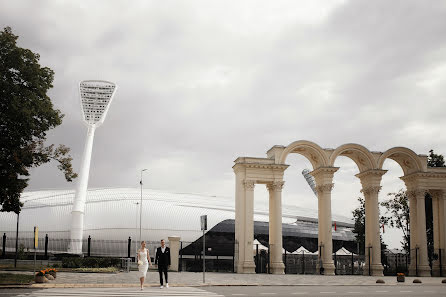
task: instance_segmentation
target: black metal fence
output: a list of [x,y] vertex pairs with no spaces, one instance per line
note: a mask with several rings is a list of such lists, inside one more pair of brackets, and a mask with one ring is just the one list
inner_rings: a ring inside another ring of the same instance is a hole
[[[87,257],[91,256],[98,257],[125,257],[134,259],[139,247],[139,242],[137,242],[130,237],[122,240],[110,240],[96,239],[89,236],[82,240],[82,254]],[[30,237],[19,237],[17,241],[15,237],[9,236],[4,233],[2,237],[2,246],[0,254],[1,258],[16,258],[16,249],[18,260],[32,258],[34,254],[34,238]],[[50,257],[55,257],[69,253],[70,243],[80,247],[80,243],[66,238],[52,238],[45,233],[45,237],[38,237],[38,247],[36,251],[38,259],[47,259]],[[146,246],[149,251],[151,258],[154,258],[156,247],[159,246],[159,242],[146,241]]]
[[382,254],[381,260],[384,268],[383,273],[385,275],[395,275],[398,273],[403,273],[406,275],[408,275],[410,260],[410,258],[408,254],[404,252],[394,252],[390,250],[385,250]]
[[[86,257],[106,257],[135,258],[140,244],[130,237],[122,240],[107,240],[97,239],[89,236],[82,241],[82,254]],[[235,242],[211,242],[206,245],[206,270],[217,272],[235,272],[235,255],[238,248]],[[385,275],[395,275],[400,272],[408,275],[410,266],[414,275],[419,275],[420,258],[419,249],[415,248],[411,250],[412,257],[403,252],[397,253],[385,249],[382,254],[382,262]],[[317,253],[290,253],[284,250],[283,259],[286,274],[319,274],[318,264],[319,260]],[[203,246],[201,240],[193,242],[180,241],[179,262],[179,271],[188,271],[201,272],[203,268]],[[341,275],[367,275],[368,268],[364,256],[353,254],[347,255],[334,253],[333,258],[336,274]],[[37,259],[46,259],[66,255],[72,240],[65,238],[53,238],[46,234],[38,238]],[[256,273],[270,273],[269,261],[270,257],[268,246],[258,245],[253,247],[253,257],[256,267]],[[17,238],[17,260],[32,260],[34,255],[34,238],[29,236]],[[442,249],[434,249],[430,261],[432,276],[445,276],[444,267],[446,263],[446,252]],[[8,236],[4,233],[1,240],[0,258],[16,259],[16,237]],[[156,249],[159,245],[159,242],[146,241],[146,245],[153,260]]]
[[[236,243],[229,242],[231,243],[213,243],[205,244],[205,270],[211,272],[235,272],[235,259]],[[198,240],[194,242],[188,242],[182,241],[180,242],[179,261],[179,271],[202,272],[203,270],[203,245],[201,241]]]
[[[321,272],[318,268],[319,258],[317,253],[309,253],[305,252],[297,253],[290,253],[284,250],[283,257],[283,262],[285,265],[285,274],[318,274]],[[335,267],[335,273],[339,275],[362,275],[364,268],[364,256],[355,254],[347,255],[341,254],[339,255],[335,253],[333,256],[333,260]],[[256,265],[256,273],[272,273],[269,264],[270,254],[268,249],[258,245],[254,247],[254,261]]]

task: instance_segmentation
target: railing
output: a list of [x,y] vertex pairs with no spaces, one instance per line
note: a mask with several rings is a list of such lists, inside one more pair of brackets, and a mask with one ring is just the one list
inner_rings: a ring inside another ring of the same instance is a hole
[[[237,249],[237,244],[232,242],[228,243],[206,243],[205,262],[206,271],[213,272],[235,272],[235,252]],[[179,271],[203,272],[203,248],[201,240],[193,242],[180,241],[179,262]]]
[[[135,259],[139,243],[134,241],[131,237],[121,240],[99,240],[89,236],[82,240],[82,254],[87,257],[91,256],[100,257],[122,257]],[[47,259],[51,256],[58,256],[68,253],[68,248],[72,240],[65,238],[50,238],[47,233],[44,237],[38,238],[38,247],[36,251],[39,259]],[[30,237],[19,237],[17,254],[18,259],[27,259],[33,256],[34,238]],[[5,232],[2,237],[2,243],[1,258],[16,258],[15,236],[7,236]],[[146,247],[149,251],[150,257],[154,259],[156,248],[159,244],[159,241],[154,242],[146,241]]]

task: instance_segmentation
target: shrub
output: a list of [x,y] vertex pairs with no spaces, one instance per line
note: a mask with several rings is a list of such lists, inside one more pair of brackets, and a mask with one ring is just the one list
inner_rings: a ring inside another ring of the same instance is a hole
[[62,267],[67,268],[98,268],[113,267],[117,267],[119,266],[121,262],[119,258],[97,258],[93,257],[81,258],[68,257],[70,258],[63,258],[62,261]]
[[28,257],[27,256],[25,252],[25,246],[22,244],[20,244],[18,250],[18,259],[20,260],[24,260]]

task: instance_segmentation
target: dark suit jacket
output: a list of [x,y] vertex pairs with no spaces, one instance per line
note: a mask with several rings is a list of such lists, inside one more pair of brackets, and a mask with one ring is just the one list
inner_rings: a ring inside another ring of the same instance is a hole
[[158,266],[168,266],[171,264],[170,251],[169,247],[166,246],[165,251],[166,252],[162,253],[161,247],[158,247],[156,251],[155,262],[155,264],[158,264]]

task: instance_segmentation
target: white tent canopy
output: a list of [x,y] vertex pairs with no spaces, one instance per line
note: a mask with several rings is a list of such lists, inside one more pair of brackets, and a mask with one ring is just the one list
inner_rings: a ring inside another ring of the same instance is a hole
[[292,254],[296,254],[303,255],[301,254],[308,255],[318,255],[318,252],[312,252],[308,251],[305,247],[302,246],[298,248],[298,249],[291,253]]
[[347,256],[347,255],[351,256],[353,254],[354,256],[358,255],[353,253],[348,251],[348,250],[343,247],[341,248],[337,251],[334,253],[332,254],[336,254],[338,256]]
[[267,251],[268,249],[269,248],[263,245],[256,239],[253,241],[253,249],[256,250],[257,250],[257,246],[258,246],[258,250],[260,251],[263,250]]

